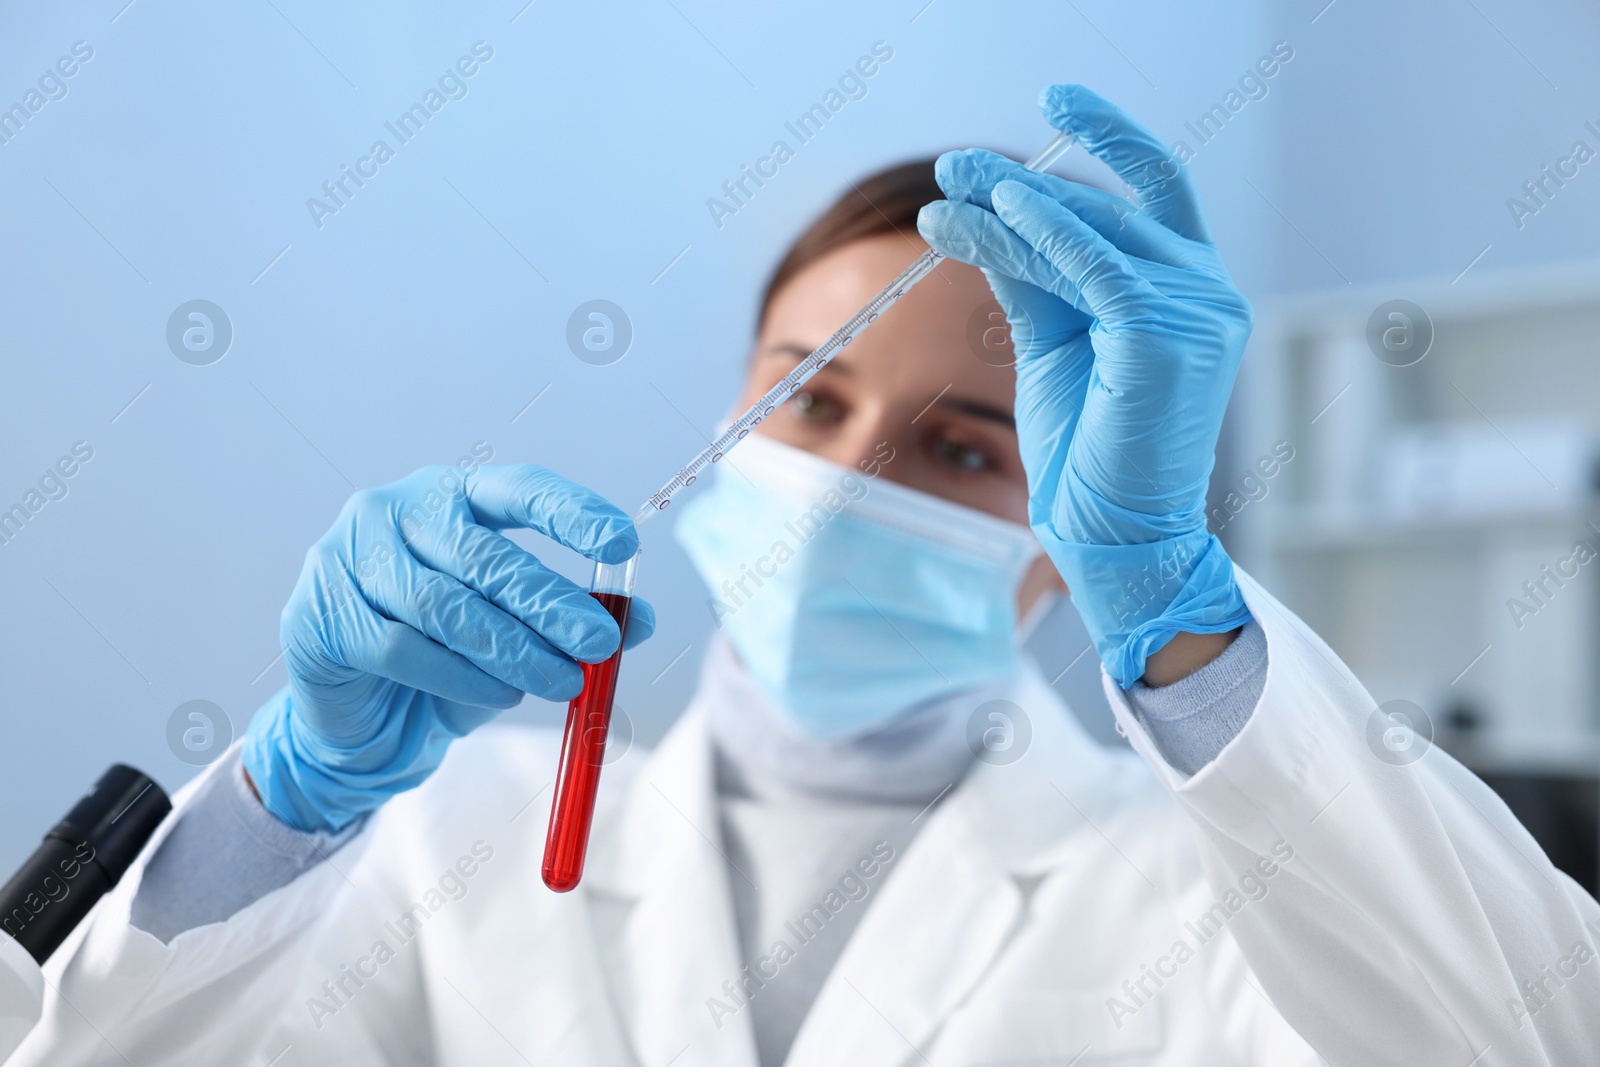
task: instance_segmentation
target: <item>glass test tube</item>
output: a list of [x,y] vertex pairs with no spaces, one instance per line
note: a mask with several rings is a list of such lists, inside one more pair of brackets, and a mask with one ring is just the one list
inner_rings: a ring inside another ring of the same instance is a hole
[[[552,802],[542,872],[543,882],[555,892],[567,892],[576,887],[582,875],[600,774],[603,763],[622,651],[621,647],[600,664],[582,663],[584,682],[582,692],[570,702]],[[615,619],[620,630],[626,631],[639,554],[622,563],[595,565],[590,592]]]

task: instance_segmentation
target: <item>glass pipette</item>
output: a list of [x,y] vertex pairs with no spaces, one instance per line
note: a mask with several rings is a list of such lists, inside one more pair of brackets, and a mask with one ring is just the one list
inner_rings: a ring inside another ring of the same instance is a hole
[[[826,341],[807,356],[788,374],[729,425],[727,429],[684,466],[640,507],[632,518],[637,527],[668,507],[677,493],[695,483],[704,471],[719,460],[813,376],[864,331],[916,284],[932,273],[945,255],[929,247]],[[1063,130],[1023,165],[1030,171],[1043,171],[1062,156],[1074,143],[1074,137]]]

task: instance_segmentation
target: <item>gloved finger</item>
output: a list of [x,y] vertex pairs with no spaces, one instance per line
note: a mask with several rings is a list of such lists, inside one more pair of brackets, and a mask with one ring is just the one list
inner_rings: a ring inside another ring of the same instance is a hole
[[1135,193],[1144,212],[1182,237],[1209,244],[1211,240],[1190,171],[1164,142],[1114,104],[1081,85],[1061,84],[1049,87],[1040,96],[1040,106],[1045,117],[1055,128],[1072,133],[1091,153],[1105,162]]
[[654,608],[648,601],[635,597],[631,603],[627,627],[623,642],[623,649],[628,650],[650,638],[656,629],[657,617]]
[[502,710],[516,706],[524,697],[523,691],[484,672],[463,656],[430,639],[411,627],[387,618],[363,604],[364,610],[372,616],[378,639],[354,646],[348,656],[349,666],[450,701],[475,707]]
[[[452,577],[431,569],[410,557],[404,557],[389,581],[363,583],[362,591],[374,608],[389,618],[409,626],[464,657],[487,674],[523,691],[550,700],[568,700],[582,689],[582,670],[576,662],[551,646],[544,638]],[[615,624],[607,615],[601,625],[610,629],[610,643],[605,654],[615,650],[621,636]]]
[[919,230],[930,245],[955,258],[1049,294],[1057,303],[1054,313],[1037,302],[1029,306],[1042,312],[1036,316],[1029,314],[1031,322],[1040,324],[1036,338],[1040,343],[1054,348],[1085,330],[1093,311],[1074,285],[1066,284],[1059,269],[1042,253],[992,212],[971,204],[936,201],[923,207],[919,214]]
[[944,153],[936,163],[936,179],[948,198],[992,210],[992,190],[1000,181],[1011,180],[1024,184],[1062,203],[1122,251],[1139,258],[1187,269],[1209,263],[1214,253],[1176,234],[1121,196],[1052,175],[1035,172],[1008,158],[985,150],[973,149]]
[[973,205],[948,201],[932,201],[919,210],[918,231],[930,246],[950,257],[976,266],[985,271],[1028,284],[1045,293],[1056,294],[1058,272],[1041,253],[1008,227],[991,211]]
[[489,711],[461,704],[454,704],[441,707],[435,713],[438,727],[450,735],[457,738],[464,736],[495,718],[501,708]]
[[427,567],[455,578],[577,661],[598,662],[617,649],[617,626],[603,606],[583,588],[545,566],[538,558],[499,533],[472,523],[456,522],[432,535],[425,530],[411,542],[412,555]]
[[1010,277],[996,270],[985,269],[984,274],[992,292],[1004,311],[1013,348],[1020,363],[1034,352],[1058,348],[1072,338],[1087,332],[1093,320],[1058,296],[1027,281]]
[[1061,204],[1021,183],[1001,182],[992,194],[998,218],[1049,262],[1069,286],[1080,294],[1083,302],[1073,301],[1110,329],[1148,317],[1152,306],[1159,306],[1164,299],[1135,269],[1126,256]]
[[533,529],[595,561],[609,563],[623,562],[638,551],[639,543],[632,521],[622,511],[592,491],[541,467],[526,464],[483,466],[466,475],[467,500],[478,523],[495,530],[517,527]]

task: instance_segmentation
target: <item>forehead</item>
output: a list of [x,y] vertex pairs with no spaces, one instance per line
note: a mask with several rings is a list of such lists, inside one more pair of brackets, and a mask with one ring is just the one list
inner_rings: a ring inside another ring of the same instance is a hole
[[[1008,367],[997,367],[994,353],[981,349],[984,330],[1003,323],[998,306],[980,270],[946,258],[931,276],[923,280],[836,358],[836,363],[862,381],[916,397],[930,395],[948,384],[974,395],[1008,398],[1014,389],[1014,372]],[[757,345],[763,350],[776,345],[795,344],[808,350],[820,344],[928,247],[915,235],[888,234],[854,241],[829,252],[796,274],[772,299]]]

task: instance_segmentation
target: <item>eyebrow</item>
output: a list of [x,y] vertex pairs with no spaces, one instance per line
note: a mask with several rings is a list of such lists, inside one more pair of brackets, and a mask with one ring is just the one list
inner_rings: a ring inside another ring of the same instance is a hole
[[1012,413],[982,402],[958,398],[936,400],[935,406],[944,407],[976,418],[1000,424],[1015,431],[1015,420]]
[[[980,401],[961,398],[949,398],[941,394],[929,407],[937,406],[986,421],[997,423],[1009,429],[1015,430],[1015,420],[1012,412]],[[810,355],[812,350],[804,348],[797,343],[785,342],[770,346],[767,351],[774,355],[787,355],[799,361]],[[848,364],[831,362],[825,365],[840,374],[850,375],[852,371]]]
[[[804,348],[800,344],[793,342],[785,342],[770,346],[766,351],[774,355],[784,355],[792,357],[797,361],[802,360],[811,355],[813,349]],[[848,364],[840,364],[835,361],[823,365],[838,373],[847,375],[854,373]]]

